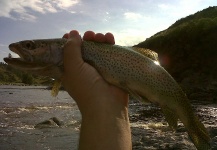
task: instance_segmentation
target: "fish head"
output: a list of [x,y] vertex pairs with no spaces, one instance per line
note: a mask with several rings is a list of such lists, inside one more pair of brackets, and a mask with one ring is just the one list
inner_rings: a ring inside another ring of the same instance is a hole
[[39,40],[27,40],[14,43],[13,43],[9,45],[9,49],[19,55],[19,58],[15,58],[9,57],[4,58],[4,61],[11,66],[27,72],[40,75],[53,77],[54,78],[58,78],[61,74],[61,70],[63,70],[63,47],[67,40],[65,39],[43,39]]

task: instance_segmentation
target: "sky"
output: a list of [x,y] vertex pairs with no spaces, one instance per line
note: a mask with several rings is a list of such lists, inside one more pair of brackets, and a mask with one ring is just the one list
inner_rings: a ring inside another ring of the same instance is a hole
[[[135,0],[9,0],[0,0],[0,62],[3,62],[4,57],[8,56],[9,52],[8,45],[13,42],[24,40],[48,38],[60,38],[63,34],[68,32],[73,29],[75,29],[79,31],[82,36],[86,30],[91,30],[97,33],[99,32],[104,33],[110,32],[114,34],[116,43],[118,45],[128,46],[135,45],[158,32],[166,29],[176,21],[182,18],[195,13],[210,6],[217,6],[217,0]],[[15,57],[17,55],[11,54]]]

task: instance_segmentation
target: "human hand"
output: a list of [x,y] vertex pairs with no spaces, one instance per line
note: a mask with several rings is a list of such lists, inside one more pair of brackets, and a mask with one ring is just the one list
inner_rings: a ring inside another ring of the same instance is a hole
[[[74,30],[69,33],[64,35],[64,38],[68,38],[68,41],[64,48],[64,71],[62,81],[65,88],[72,97],[77,103],[82,115],[82,121],[81,126],[79,146],[79,150],[111,150],[109,149],[118,150],[128,150],[132,149],[130,126],[129,121],[127,105],[128,107],[128,94],[121,89],[106,82],[103,78],[97,71],[97,70],[87,63],[82,59],[81,49],[81,45],[82,41],[80,36],[78,32]],[[102,42],[111,44],[115,43],[113,35],[109,33],[105,35],[101,34],[96,34],[91,31],[89,31],[84,34],[83,39],[98,42]]]
[[[106,82],[98,72],[92,66],[82,60],[81,50],[80,46],[82,41],[78,31],[73,30],[68,34],[66,34],[62,37],[70,39],[65,46],[64,53],[64,67],[63,84],[66,89],[71,96],[75,99],[82,114],[86,113],[93,112],[93,110],[100,111],[97,109],[103,109],[104,107],[108,108],[107,104],[112,102],[113,106],[117,103],[122,106],[127,107],[128,101],[128,94],[123,91],[123,90],[116,87]],[[115,43],[113,35],[110,32],[104,35],[100,33],[96,34],[92,31],[88,31],[84,33],[83,39],[89,41],[101,42],[111,44]],[[110,98],[109,102],[104,100]],[[114,102],[111,101],[116,101]]]

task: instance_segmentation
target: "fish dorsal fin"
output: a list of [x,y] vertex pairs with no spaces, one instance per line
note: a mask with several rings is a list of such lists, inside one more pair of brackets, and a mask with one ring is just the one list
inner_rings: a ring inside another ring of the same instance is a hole
[[149,49],[134,47],[132,47],[133,50],[151,59],[155,61],[158,61],[159,62],[158,58],[158,54],[155,52]]

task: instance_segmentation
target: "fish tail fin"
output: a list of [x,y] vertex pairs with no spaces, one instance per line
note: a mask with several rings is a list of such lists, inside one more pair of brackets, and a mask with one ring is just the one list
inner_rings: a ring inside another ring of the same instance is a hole
[[199,121],[197,117],[196,116],[191,120],[193,121],[191,125],[190,123],[190,127],[187,128],[188,133],[191,139],[198,150],[209,150],[211,148],[210,145],[210,138],[208,133],[206,129],[203,124]]

